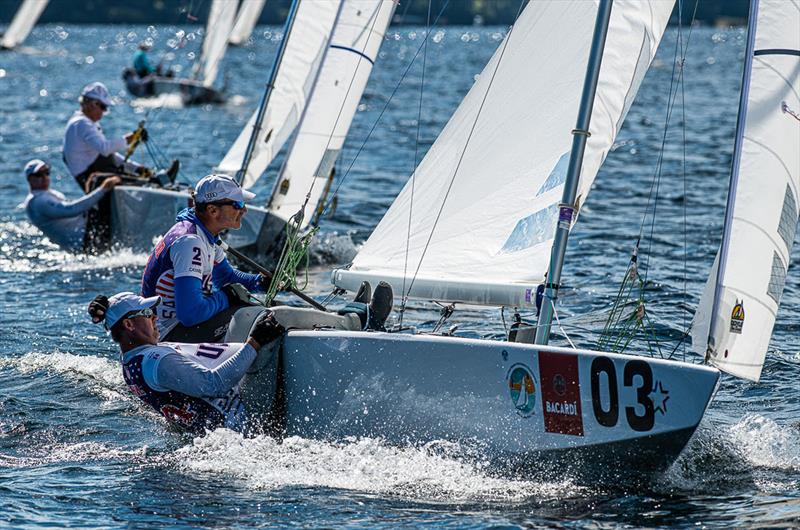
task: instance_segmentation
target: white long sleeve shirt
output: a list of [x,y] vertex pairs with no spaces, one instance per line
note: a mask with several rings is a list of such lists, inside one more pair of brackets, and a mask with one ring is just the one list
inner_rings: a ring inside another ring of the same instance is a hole
[[106,192],[104,188],[98,188],[91,193],[73,201],[67,201],[63,194],[54,190],[34,190],[27,197],[24,203],[24,207],[31,222],[38,228],[52,241],[64,249],[76,252],[83,250],[84,235],[86,226],[86,213],[99,202]]
[[120,137],[109,139],[105,137],[98,122],[94,122],[81,112],[77,111],[68,122],[65,132],[63,147],[64,160],[72,176],[81,175],[100,155],[107,156],[112,155],[118,164],[132,171],[139,165],[125,162],[124,157],[117,152],[126,148],[127,143],[124,137]]

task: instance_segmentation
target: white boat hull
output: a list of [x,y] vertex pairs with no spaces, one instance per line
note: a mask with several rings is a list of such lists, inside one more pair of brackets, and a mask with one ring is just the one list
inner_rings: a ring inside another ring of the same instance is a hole
[[391,443],[402,444],[449,440],[476,446],[494,465],[517,467],[579,466],[581,459],[601,472],[630,470],[638,473],[661,470],[674,461],[699,424],[715,390],[720,373],[714,368],[651,358],[494,341],[432,336],[364,332],[292,331],[286,339],[280,365],[284,433],[323,439],[341,439],[348,436],[381,438]]
[[[126,186],[117,186],[112,195],[112,240],[114,244],[140,252],[147,252],[151,251],[157,239],[167,231],[175,222],[176,215],[190,204],[190,195],[188,190],[179,191],[148,187]],[[225,236],[227,243],[235,248],[255,246],[267,211],[262,208],[248,205],[248,212],[242,219],[242,226],[239,230],[231,231]]]

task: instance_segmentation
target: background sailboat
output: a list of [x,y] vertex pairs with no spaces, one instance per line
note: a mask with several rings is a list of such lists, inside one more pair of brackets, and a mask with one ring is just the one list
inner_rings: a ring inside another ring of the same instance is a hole
[[7,29],[2,35],[0,42],[0,49],[13,49],[25,40],[35,25],[41,14],[48,4],[49,0],[23,0],[23,1]]
[[266,2],[266,0],[242,0],[233,29],[228,40],[231,45],[242,45],[249,39],[251,34],[257,23]]
[[267,214],[262,220],[256,245],[245,248],[248,253],[268,262],[274,262],[281,249],[283,232],[287,221],[303,209],[303,217],[299,227],[303,231],[314,219],[316,210],[333,176],[333,169],[346,137],[395,8],[395,3],[390,0],[344,0],[328,43],[321,47],[313,46],[314,53],[309,53],[310,38],[304,34],[326,19],[320,14],[321,5],[301,1],[297,20],[290,36],[285,54],[279,64],[274,89],[265,100],[262,124],[257,124],[258,116],[256,112],[219,165],[218,171],[237,175],[244,187],[251,187],[259,180],[291,134],[296,129],[267,204]]
[[179,93],[185,104],[220,103],[225,101],[224,89],[217,89],[213,87],[218,75],[220,65],[226,51],[236,15],[237,2],[225,0],[212,0],[205,30],[200,58],[194,65],[192,77],[187,79],[174,78],[153,74],[140,79],[131,69],[126,69],[123,75],[127,89],[133,95],[139,97],[148,97],[168,93]]

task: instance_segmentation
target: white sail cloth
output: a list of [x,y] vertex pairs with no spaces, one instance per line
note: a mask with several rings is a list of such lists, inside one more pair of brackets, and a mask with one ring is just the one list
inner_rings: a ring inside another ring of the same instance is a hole
[[241,45],[249,39],[263,9],[266,0],[242,0],[238,15],[229,39],[230,44],[237,45]]
[[[242,182],[243,187],[250,188],[257,181],[296,127],[311,91],[330,38],[340,6],[340,0],[301,1],[297,9],[296,17],[288,40],[274,85],[270,95],[261,129],[257,133],[251,160]],[[257,109],[217,168],[221,172],[234,175],[241,169],[258,113]]]
[[236,15],[237,2],[229,0],[212,0],[209,15],[203,42],[200,62],[201,74],[201,80],[204,86],[210,87],[216,79],[221,61],[225,53]]
[[[397,293],[405,287],[410,296],[445,301],[521,306],[533,304],[532,292],[542,280],[548,264],[564,182],[597,11],[597,1],[530,2],[409,181],[355,259],[350,269],[334,271],[335,285],[354,290],[362,279],[390,281]],[[672,0],[660,1],[616,0],[613,5],[586,150],[578,196],[582,204],[634,98],[659,43],[674,4]]]
[[708,351],[710,361],[722,370],[742,378],[757,381],[760,376],[773,328],[788,266],[798,220],[798,199],[800,191],[800,4],[797,0],[754,0],[757,16],[749,31],[755,35],[750,71],[745,70],[725,229],[719,260],[719,272],[714,268],[702,298],[693,329],[693,348],[704,355]]
[[346,137],[396,5],[393,0],[344,0],[341,12],[315,86],[288,154],[277,180],[277,184],[269,205],[270,212],[286,221],[300,210],[308,196],[308,203],[300,227],[304,229],[313,218],[317,204],[325,191],[327,182]]
[[25,0],[17,11],[11,23],[3,35],[0,43],[0,47],[10,49],[15,47],[23,42],[29,34],[39,18],[41,14],[48,4],[48,0]]

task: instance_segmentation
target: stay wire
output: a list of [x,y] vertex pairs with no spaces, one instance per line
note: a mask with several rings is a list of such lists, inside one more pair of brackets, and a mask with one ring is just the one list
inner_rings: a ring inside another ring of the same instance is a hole
[[[495,69],[489,79],[488,84],[469,132],[447,188],[441,205],[438,211],[421,254],[420,258],[409,286],[408,291],[409,293],[412,289],[425,257],[434,233],[440,219],[453,185],[457,176],[480,117],[497,73],[502,62],[503,57],[512,36],[514,25],[512,25],[501,47]],[[521,0],[518,11],[515,17],[515,23],[518,18],[527,0]]]
[[[406,291],[406,283],[407,275],[413,212],[416,171],[418,164],[421,124],[421,116],[422,112],[428,47],[426,38],[425,42],[422,62],[417,123],[414,150],[414,156],[412,172],[410,178],[410,201],[408,219],[407,235],[404,262],[401,305],[399,311],[399,323],[402,328],[404,314],[410,293]],[[429,0],[426,24],[426,36],[430,31],[430,23],[432,0]]]
[[[345,182],[357,160],[383,116],[406,77],[421,51],[424,44],[430,36],[430,32],[428,32],[407,66],[369,131],[367,135],[358,148],[354,156],[343,175],[335,187],[323,210],[321,215],[325,215],[332,206],[333,202],[333,198],[337,195],[340,187]],[[440,18],[449,4],[450,0],[445,0],[443,5],[434,21],[432,27],[435,28]]]

